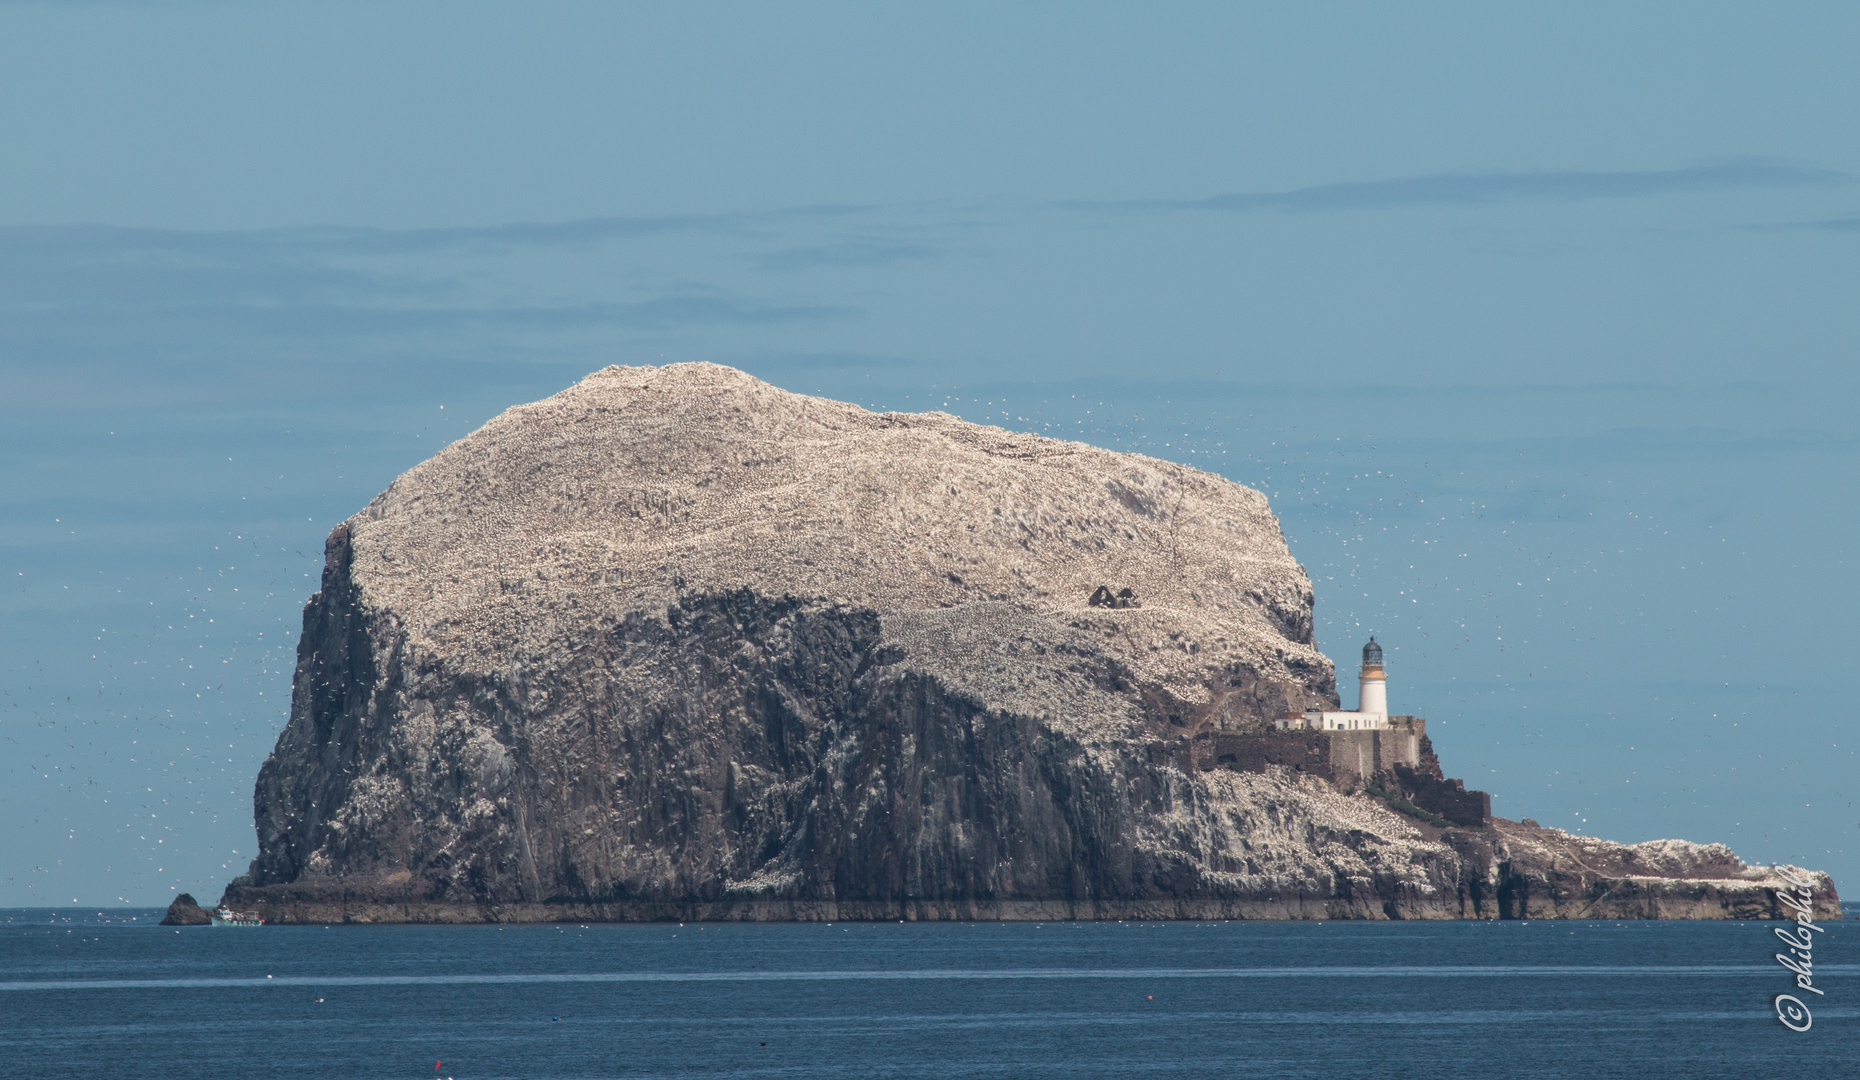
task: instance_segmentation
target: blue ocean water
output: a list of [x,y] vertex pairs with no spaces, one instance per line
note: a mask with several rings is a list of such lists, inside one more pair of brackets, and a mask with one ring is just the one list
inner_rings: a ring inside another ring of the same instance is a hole
[[1776,962],[1775,924],[1686,922],[693,924],[430,927],[158,928],[161,911],[0,910],[0,1077],[270,1078],[925,1077],[1328,1077],[1751,1077],[1780,1073],[1860,1077],[1860,937],[1852,908],[1815,938],[1817,996],[1795,990],[1814,1012],[1811,1030],[1794,1034],[1776,1021],[1770,1000],[1794,986]]

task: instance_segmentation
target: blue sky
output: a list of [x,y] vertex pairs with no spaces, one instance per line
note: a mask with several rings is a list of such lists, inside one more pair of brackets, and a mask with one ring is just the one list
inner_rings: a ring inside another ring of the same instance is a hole
[[210,899],[252,854],[251,781],[284,718],[297,625],[327,531],[401,472],[509,405],[545,396],[605,364],[717,360],[790,388],[891,409],[935,409],[1197,464],[1268,492],[1317,588],[1319,643],[1344,666],[1371,629],[1390,647],[1392,705],[1428,716],[1447,771],[1494,792],[1495,811],[1620,839],[1724,840],[1750,861],[1794,860],[1860,881],[1860,730],[1849,714],[1856,482],[1855,270],[1860,262],[1860,16],[1845,6],[1569,5],[1537,12],[1474,6],[1059,6],[683,5],[655,13],[605,4],[0,4],[0,27],[0,669],[0,904],[163,902],[181,887]]

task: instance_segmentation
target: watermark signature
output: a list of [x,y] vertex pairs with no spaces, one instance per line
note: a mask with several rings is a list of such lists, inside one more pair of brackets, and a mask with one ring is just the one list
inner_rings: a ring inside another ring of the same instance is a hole
[[[1812,882],[1796,879],[1778,868],[1775,872],[1791,886],[1791,890],[1776,892],[1778,902],[1795,916],[1793,927],[1775,929],[1776,936],[1788,946],[1788,952],[1775,954],[1777,962],[1794,975],[1796,988],[1823,997],[1824,991],[1814,986],[1812,979],[1812,957],[1815,934],[1825,931],[1812,920],[1813,902]],[[1778,994],[1773,1000],[1773,1007],[1780,1022],[1792,1031],[1805,1033],[1812,1025],[1812,1015],[1807,1005],[1793,994]]]

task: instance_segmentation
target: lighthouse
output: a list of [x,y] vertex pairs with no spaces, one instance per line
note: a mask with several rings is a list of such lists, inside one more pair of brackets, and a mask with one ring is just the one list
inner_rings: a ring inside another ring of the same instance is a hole
[[1341,777],[1349,784],[1364,782],[1379,772],[1401,765],[1418,769],[1426,741],[1425,719],[1410,715],[1389,716],[1383,648],[1372,636],[1363,648],[1359,680],[1359,708],[1355,712],[1314,709],[1286,712],[1272,724],[1279,732],[1309,732],[1323,736],[1330,745],[1316,749],[1328,756],[1333,778]]
[[1359,713],[1385,718],[1387,714],[1386,676],[1383,666],[1383,650],[1372,636],[1362,651],[1362,665],[1359,677]]
[[[1355,711],[1335,711],[1316,709],[1287,713],[1275,723],[1281,730],[1298,729],[1324,731],[1373,731],[1389,729],[1391,725],[1387,702],[1386,675],[1383,665],[1383,649],[1372,636],[1362,651],[1362,664],[1359,676],[1359,708]],[[1416,722],[1414,718],[1404,716],[1399,719],[1410,728]]]

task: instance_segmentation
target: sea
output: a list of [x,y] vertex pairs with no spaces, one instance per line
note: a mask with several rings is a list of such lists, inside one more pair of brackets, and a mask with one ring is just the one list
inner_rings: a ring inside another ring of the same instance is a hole
[[[613,1078],[1347,1078],[1749,1078],[1775,1075],[1860,1077],[1860,909],[1814,933],[1812,994],[1776,963],[1778,923],[1671,921],[906,923],[160,927],[161,910],[0,909],[0,1078],[348,1078],[486,1080]],[[1777,994],[1804,1002],[1807,1031],[1791,1031],[1777,1019]]]

